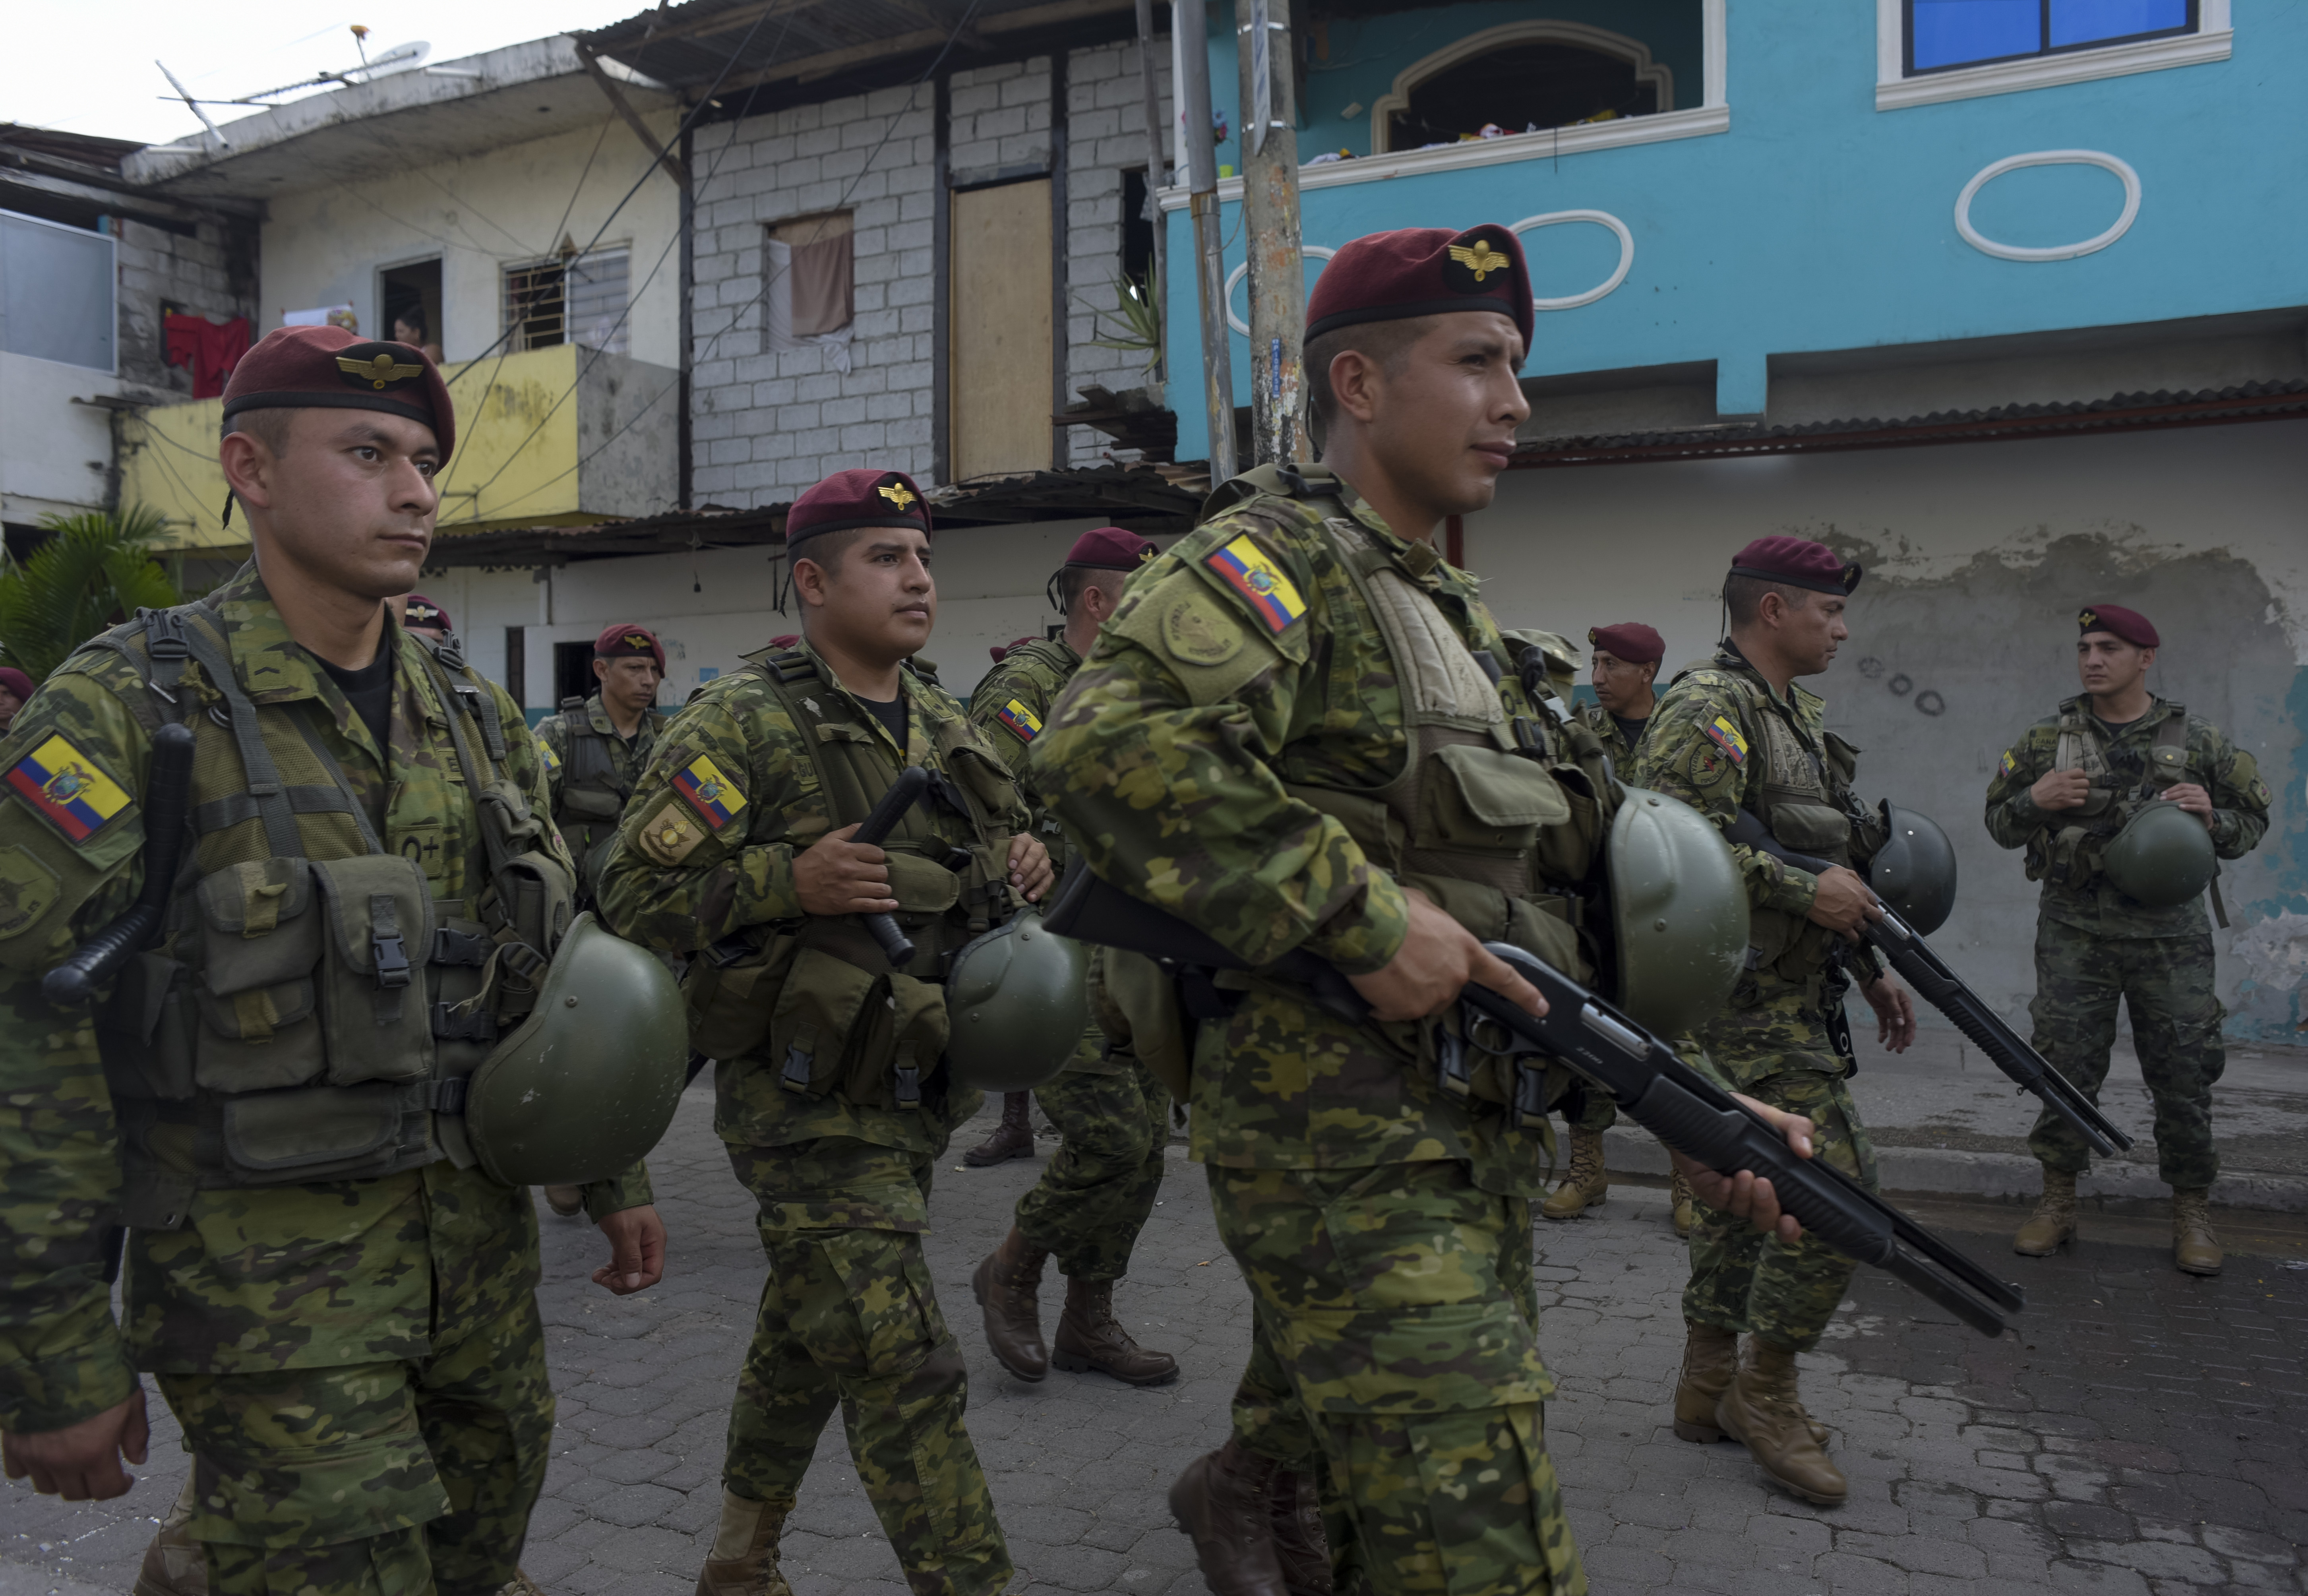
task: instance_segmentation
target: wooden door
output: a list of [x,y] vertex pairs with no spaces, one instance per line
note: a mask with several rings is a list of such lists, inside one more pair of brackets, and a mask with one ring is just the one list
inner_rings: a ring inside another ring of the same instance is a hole
[[955,193],[952,197],[949,403],[951,472],[953,479],[1050,469],[1055,460],[1051,185],[1041,179]]

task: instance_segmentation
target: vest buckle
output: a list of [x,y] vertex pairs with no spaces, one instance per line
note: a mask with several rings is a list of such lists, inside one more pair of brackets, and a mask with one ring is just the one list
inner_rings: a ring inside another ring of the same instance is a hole
[[462,1116],[465,1111],[469,1077],[459,1075],[436,1079],[430,1083],[428,1107],[433,1113],[452,1116]]

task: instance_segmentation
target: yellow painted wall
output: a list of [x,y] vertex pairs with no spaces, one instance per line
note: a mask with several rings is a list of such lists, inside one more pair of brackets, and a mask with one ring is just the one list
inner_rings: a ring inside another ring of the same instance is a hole
[[[564,345],[480,360],[469,376],[457,364],[444,367],[460,418],[456,447],[440,480],[444,495],[437,520],[443,537],[501,525],[576,524],[602,518],[580,509],[579,407],[573,398],[558,404],[577,381],[579,347]],[[123,418],[123,502],[150,505],[168,520],[171,536],[167,547],[183,552],[245,547],[245,527],[220,522],[227,488],[216,455],[223,401],[208,400],[151,408]]]

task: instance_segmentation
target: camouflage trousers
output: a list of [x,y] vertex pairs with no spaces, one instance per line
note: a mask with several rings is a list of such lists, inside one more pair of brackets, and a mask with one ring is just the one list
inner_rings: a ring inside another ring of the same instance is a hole
[[1095,1067],[1070,1067],[1035,1091],[1035,1098],[1063,1135],[1062,1146],[1017,1205],[1016,1225],[1029,1243],[1054,1255],[1064,1275],[1089,1282],[1110,1282],[1124,1275],[1135,1242],[1155,1203],[1166,1166],[1170,1099],[1148,1070],[1127,1054],[1115,1054]]
[[1253,1348],[1233,1407],[1236,1435],[1245,1446],[1317,1476],[1338,1589],[1389,1596],[1576,1596],[1588,1589],[1544,1441],[1543,1402],[1554,1388],[1537,1352],[1529,1202],[1477,1190],[1464,1163],[1442,1161],[1342,1170],[1208,1169],[1217,1225],[1253,1292]]
[[161,1373],[155,1376],[193,1454],[190,1534],[207,1547],[211,1590],[221,1596],[491,1596],[512,1578],[548,1462],[555,1410],[535,1301],[525,1294],[512,1308],[423,1360],[236,1374]]
[[732,1167],[760,1205],[756,1224],[770,1264],[730,1418],[723,1482],[736,1495],[790,1508],[825,1424],[839,1406],[859,1479],[916,1596],[987,1596],[1004,1588],[1013,1573],[979,1461],[965,1428],[966,1365],[937,1304],[922,1249],[933,1159],[845,1138],[828,1138],[777,1147],[730,1146]]
[[[1690,1243],[1692,1273],[1682,1300],[1685,1321],[1745,1333],[1798,1352],[1815,1346],[1839,1305],[1856,1265],[1808,1233],[1791,1245],[1758,1231],[1748,1222],[1698,1203]],[[1771,1107],[1809,1117],[1814,1127],[1814,1157],[1874,1188],[1877,1179],[1874,1153],[1847,1088],[1841,1077],[1813,1068],[1797,1068],[1749,1081],[1738,1089]]]
[[[2036,941],[2037,993],[2030,1005],[2034,1045],[2062,1074],[2096,1103],[2109,1069],[2119,999],[2127,1012],[2141,1071],[2154,1102],[2154,1133],[2161,1178],[2179,1190],[2208,1188],[2216,1181],[2218,1166],[2210,1127],[2211,1089],[2224,1073],[2223,1007],[2216,995],[2213,947],[2209,934],[2162,938],[2106,937],[2043,919]],[[2080,1174],[2089,1169],[2089,1150],[2065,1119],[2045,1109],[2029,1136],[2030,1152],[2046,1167]]]
[[1574,1074],[1556,1108],[1567,1126],[1573,1130],[1598,1134],[1613,1126],[1617,1121],[1616,1105],[1607,1092]]

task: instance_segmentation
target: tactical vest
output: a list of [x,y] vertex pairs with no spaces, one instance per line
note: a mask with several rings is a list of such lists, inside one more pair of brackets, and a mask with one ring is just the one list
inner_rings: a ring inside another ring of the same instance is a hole
[[[970,938],[1007,919],[1018,905],[1008,885],[1009,817],[1024,812],[1017,789],[998,755],[959,712],[937,722],[931,748],[908,753],[933,772],[930,796],[905,814],[884,841],[896,919],[917,951],[903,970],[892,967],[857,915],[812,916],[746,927],[694,961],[685,984],[693,1048],[718,1060],[765,1053],[785,1091],[812,1100],[831,1095],[859,1108],[886,1109],[936,1109],[943,1092],[936,1068],[950,1032],[943,987],[950,960]],[[763,650],[744,658],[769,686],[806,742],[831,831],[863,821],[901,768],[878,730],[805,652]],[[825,830],[802,830],[783,836],[798,854],[818,841]],[[959,833],[974,839],[966,846],[949,840]]]
[[[568,753],[563,761],[558,807],[553,819],[579,865],[582,886],[590,898],[598,876],[597,857],[613,839],[624,808],[632,795],[633,782],[618,772],[610,746],[611,737],[593,728],[586,697],[572,696],[560,702],[562,724],[568,740]],[[656,721],[655,711],[644,712],[644,724]]]
[[[1787,849],[1856,869],[1871,859],[1886,840],[1881,818],[1862,811],[1852,790],[1859,750],[1831,731],[1816,748],[1758,677],[1748,670],[1708,665],[1684,676],[1735,694],[1741,707],[1741,729],[1754,738],[1747,756],[1757,767],[1744,804]],[[1801,988],[1814,1008],[1826,1003],[1829,963],[1839,940],[1835,933],[1799,914],[1758,908],[1752,910],[1747,970],[1731,1001],[1744,1008]]]
[[2169,703],[2167,717],[2155,728],[2145,777],[2136,787],[2129,787],[2111,771],[2106,756],[2107,732],[2088,707],[2088,696],[2079,695],[2061,703],[2059,731],[2053,769],[2083,771],[2092,783],[2084,805],[2039,826],[2026,846],[2026,876],[2080,891],[2094,887],[2103,873],[2105,849],[2143,805],[2158,800],[2160,791],[2187,781],[2186,712],[2183,705]]
[[[1079,667],[1081,661],[1062,641],[1036,637],[1006,651],[1002,666],[1021,659],[1042,667],[1056,678],[1057,687],[1052,690],[1051,702]],[[1051,858],[1055,880],[1063,878],[1071,860],[1063,826],[1046,807],[1037,809],[1032,815],[1033,834],[1042,841]],[[1047,703],[1038,712],[1046,717]]]
[[[141,615],[95,641],[126,658],[150,691],[126,706],[151,732],[169,709],[195,732],[188,849],[158,947],[129,962],[97,1017],[98,1036],[122,1132],[125,1224],[147,1229],[180,1227],[194,1190],[379,1178],[447,1157],[464,1168],[475,1162],[461,1121],[467,1077],[485,1060],[500,1031],[526,1014],[571,913],[568,873],[547,853],[546,827],[504,769],[507,745],[492,694],[449,643],[426,643],[426,682],[477,811],[490,876],[476,900],[436,899],[417,859],[386,850],[344,772],[296,703],[260,711],[240,688],[221,617],[203,602]],[[189,660],[219,702],[207,703],[181,678]]]

